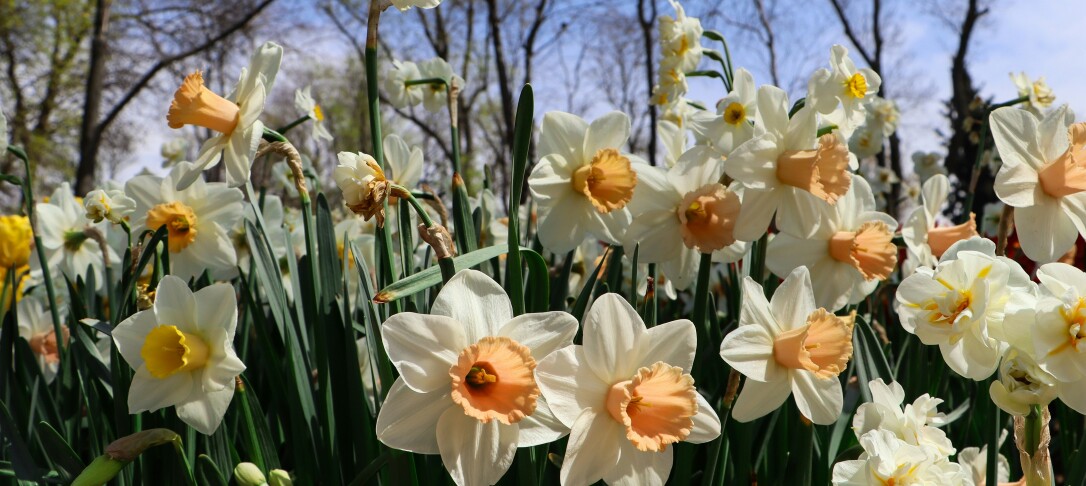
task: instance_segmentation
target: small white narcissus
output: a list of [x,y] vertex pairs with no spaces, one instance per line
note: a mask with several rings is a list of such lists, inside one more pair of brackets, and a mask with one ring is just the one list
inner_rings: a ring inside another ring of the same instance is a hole
[[639,172],[651,167],[638,157],[622,152],[630,133],[630,118],[622,112],[611,112],[589,123],[579,117],[568,113],[553,111],[545,114],[542,124],[539,145],[540,160],[533,169],[529,179],[529,187],[539,208],[540,218],[538,236],[544,248],[555,253],[565,253],[577,247],[587,234],[611,244],[618,244],[633,219],[627,206],[635,195]]
[[669,476],[673,461],[674,449],[668,446],[681,441],[699,444],[713,440],[720,435],[720,421],[710,404],[697,391],[690,373],[696,351],[696,331],[690,320],[677,320],[648,329],[636,311],[618,294],[608,293],[596,300],[585,316],[583,345],[565,347],[545,358],[535,370],[540,386],[556,418],[571,429],[561,470],[561,484],[575,486],[591,484],[601,479],[612,485],[663,485]]
[[423,85],[406,86],[407,81],[423,79],[418,67],[414,62],[393,60],[392,64],[393,68],[384,75],[384,92],[392,106],[400,109],[419,104],[423,98]]
[[754,136],[755,130],[753,121],[757,118],[758,111],[757,92],[754,79],[751,73],[743,68],[739,68],[734,72],[733,90],[717,103],[717,112],[719,117],[715,119],[709,128],[708,138],[712,141],[714,147],[725,155],[729,155],[734,149]]
[[[54,191],[47,202],[37,203],[35,207],[37,222],[35,229],[40,232],[42,246],[49,268],[58,269],[73,282],[78,278],[88,281],[88,273],[93,274],[96,288],[101,288],[104,277],[104,260],[102,250],[94,239],[89,237],[85,231],[88,227],[107,233],[109,225],[104,223],[90,224],[85,216],[85,208],[77,201],[68,183],[63,181]],[[111,263],[119,262],[119,257],[112,247],[106,245],[105,250]]]
[[420,86],[422,93],[422,102],[425,109],[433,113],[439,112],[445,109],[448,101],[447,90],[455,87],[462,90],[465,82],[460,76],[454,74],[450,65],[443,59],[437,57],[418,63],[419,74],[422,79],[437,78],[442,79],[445,83],[434,83]]
[[1027,97],[1024,108],[1034,114],[1038,116],[1054,102],[1056,98],[1043,76],[1032,83],[1024,71],[1019,73],[1011,73],[1010,76],[1017,89],[1019,97]]
[[834,45],[831,49],[831,69],[821,68],[812,75],[808,83],[807,105],[812,107],[818,112],[829,116],[829,120],[837,125],[845,139],[851,137],[853,130],[864,122],[866,111],[864,102],[879,91],[881,84],[881,77],[874,71],[867,68],[857,68],[848,54],[848,49],[840,45]]
[[677,59],[677,67],[685,72],[695,70],[701,59],[703,51],[700,40],[704,31],[698,18],[687,16],[681,4],[675,0],[669,0],[676,13],[675,18],[665,15],[659,16],[659,37],[662,53],[665,58]]
[[943,255],[936,268],[922,267],[901,282],[896,295],[895,309],[905,330],[916,335],[925,345],[938,345],[944,359],[952,370],[961,375],[978,381],[989,377],[998,365],[1000,356],[1007,346],[1003,323],[1008,305],[1015,306],[1019,300],[1033,299],[1036,292],[1036,286],[1017,263],[1004,257],[995,256],[995,244],[989,240],[976,237],[955,244]]
[[1024,416],[1029,414],[1032,405],[1046,406],[1058,396],[1057,382],[1054,377],[1044,369],[1027,353],[1011,347],[1003,357],[999,370],[999,379],[992,382],[989,389],[991,399],[998,407],[1010,414],[1017,416]]
[[128,393],[129,412],[133,414],[174,406],[180,419],[201,433],[211,436],[218,427],[234,395],[236,377],[247,368],[235,352],[233,344],[237,322],[237,303],[234,288],[226,283],[213,284],[193,293],[181,279],[168,274],[158,284],[153,308],[136,313],[115,327],[112,336],[119,352],[136,372]]
[[312,121],[312,135],[314,139],[331,141],[333,137],[328,131],[324,124],[324,115],[323,111],[313,98],[311,94],[311,85],[303,89],[296,90],[295,95],[295,108]]
[[105,219],[117,225],[136,209],[136,202],[125,195],[124,191],[115,189],[111,190],[96,189],[90,192],[85,196],[83,201],[87,219],[97,223]]
[[457,485],[495,484],[511,465],[517,448],[550,443],[569,432],[552,414],[535,378],[536,363],[555,350],[571,345],[578,326],[575,318],[564,312],[532,313],[514,317],[506,291],[487,275],[471,269],[458,272],[439,292],[429,314],[402,313],[392,316],[380,326],[387,354],[401,375],[393,384],[377,418],[376,435],[388,447],[423,454],[440,454],[443,463]]
[[826,425],[837,421],[843,406],[843,394],[838,375],[845,370],[853,352],[852,338],[855,315],[838,316],[816,306],[807,267],[797,267],[774,292],[771,302],[766,300],[762,286],[747,276],[743,281],[743,298],[738,327],[724,338],[720,348],[720,355],[728,365],[746,376],[745,384],[732,410],[732,417],[741,422],[748,422],[773,412],[792,394],[801,414],[815,424]]
[[1010,107],[996,109],[990,114],[991,132],[1003,164],[996,175],[994,188],[997,195],[1004,203],[1015,208],[1015,226],[1023,252],[1031,259],[1039,263],[1049,263],[1057,260],[1072,248],[1079,234],[1086,234],[1086,131],[1086,123],[1072,124],[1074,113],[1064,105],[1049,112],[1040,120],[1030,112]]
[[946,175],[947,169],[943,164],[944,155],[934,152],[921,152],[917,151],[912,154],[911,158],[913,162],[914,173],[920,178],[921,183],[925,182],[932,177],[938,174]]
[[264,126],[258,119],[263,111],[266,95],[271,89],[279,68],[283,52],[282,47],[272,42],[265,42],[252,56],[248,68],[244,69],[234,90],[226,99],[208,89],[204,84],[202,73],[198,71],[189,74],[175,93],[167,117],[170,128],[179,129],[186,125],[202,126],[218,133],[203,144],[196,160],[177,182],[177,187],[180,191],[195,182],[203,170],[217,165],[221,158],[225,164],[228,185],[238,187],[248,182],[253,158],[263,133]]
[[876,288],[879,282],[887,279],[896,267],[898,250],[891,240],[898,223],[887,214],[875,211],[875,199],[865,179],[857,178],[846,195],[834,206],[821,207],[821,223],[816,233],[810,238],[798,238],[786,233],[779,233],[769,242],[766,263],[768,268],[779,277],[785,277],[794,269],[805,265],[810,271],[817,305],[831,311],[838,310],[846,305],[860,302]]

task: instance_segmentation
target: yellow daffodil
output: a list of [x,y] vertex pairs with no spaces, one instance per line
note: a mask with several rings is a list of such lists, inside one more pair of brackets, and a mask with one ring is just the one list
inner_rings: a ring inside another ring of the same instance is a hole
[[13,269],[22,267],[28,264],[31,250],[34,245],[33,236],[28,217],[16,215],[0,215],[0,267],[7,269]]

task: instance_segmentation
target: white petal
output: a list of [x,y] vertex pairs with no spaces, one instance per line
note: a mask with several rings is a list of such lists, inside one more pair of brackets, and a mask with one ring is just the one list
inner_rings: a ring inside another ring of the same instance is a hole
[[584,346],[571,346],[556,351],[538,363],[536,369],[536,379],[543,395],[547,401],[550,409],[559,420],[568,427],[572,425],[577,418],[584,410],[601,406],[605,401],[611,382],[603,382],[585,365]]
[[773,348],[774,338],[766,327],[755,325],[739,326],[739,327],[728,334],[721,343],[720,350],[720,355],[727,364],[747,377],[757,381],[779,381],[787,378],[787,370],[778,365],[773,356]]
[[674,447],[669,447],[660,452],[646,451],[641,451],[629,440],[619,441],[619,456],[616,465],[605,473],[603,480],[609,485],[636,486],[644,485],[649,486],[657,485],[661,486],[665,484],[673,465]]
[[608,293],[597,299],[589,310],[584,320],[583,344],[586,363],[603,382],[611,383],[631,378],[637,370],[642,354],[642,343],[646,333],[645,326],[641,318],[625,299],[618,294]]
[[436,429],[440,417],[448,410],[463,414],[463,410],[451,401],[448,388],[429,393],[419,393],[412,390],[407,386],[403,379],[399,377],[392,386],[378,415],[375,429],[378,439],[384,444],[393,448],[423,454],[439,454],[439,450]]
[[620,424],[605,413],[598,414],[591,410],[585,410],[572,425],[561,470],[561,482],[565,485],[585,485],[592,484],[601,479],[618,463],[620,447],[619,441],[626,441],[625,432]]
[[141,353],[147,334],[158,325],[153,310],[144,310],[136,313],[120,323],[112,330],[112,337],[118,350],[128,364],[134,369],[140,368],[144,362]]
[[464,270],[459,272],[441,289],[431,309],[431,314],[451,317],[462,325],[467,343],[471,345],[484,337],[497,335],[500,328],[513,318],[511,303],[504,289],[487,275],[475,270]]
[[732,418],[740,422],[745,423],[769,414],[781,406],[791,393],[790,379],[770,382],[762,382],[746,379],[739,395],[732,408]]
[[769,301],[765,297],[764,290],[762,286],[749,277],[745,277],[742,282],[742,290],[743,294],[739,320],[739,326],[757,325],[765,328],[774,336],[783,331],[771,309]]
[[1080,296],[1086,291],[1086,273],[1073,266],[1063,263],[1056,262],[1043,265],[1037,269],[1036,274],[1042,285],[1049,291],[1052,296],[1061,297],[1070,289],[1074,289],[1075,295]]
[[525,314],[512,319],[500,328],[497,335],[508,337],[530,349],[535,360],[541,360],[551,353],[557,350],[573,344],[573,338],[578,329],[578,324],[575,318],[566,312],[555,311],[551,312]]
[[192,400],[177,405],[176,410],[178,417],[187,424],[191,426],[201,433],[207,435],[212,435],[220,424],[232,399],[235,389],[235,383],[231,380],[228,386],[216,391],[198,393]]
[[496,420],[484,423],[464,414],[462,410],[451,408],[440,417],[437,423],[437,439],[443,463],[453,479],[459,486],[474,485],[488,485],[497,483],[512,463],[516,450],[518,430],[516,426],[504,425]]
[[713,408],[700,393],[697,394],[698,412],[693,418],[693,427],[689,435],[686,437],[685,442],[699,444],[711,441],[720,436],[721,432],[721,425],[719,417]]
[[735,238],[742,241],[755,241],[767,232],[770,223],[778,208],[780,196],[780,190],[776,189],[764,190],[756,190],[747,188],[743,197],[739,216],[733,231]]
[[196,302],[193,294],[184,281],[177,277],[168,274],[159,283],[155,296],[154,309],[156,320],[163,325],[173,325],[184,331],[192,332],[199,329],[193,320],[196,310]]
[[821,379],[812,373],[800,370],[793,373],[792,389],[798,410],[815,424],[826,425],[834,423],[840,415],[843,407],[843,394],[840,382],[836,377]]
[[1037,200],[1036,206],[1017,208],[1015,216],[1016,231],[1023,251],[1029,258],[1039,263],[1046,263],[1055,261],[1072,248],[1078,236],[1078,231],[1070,217],[1062,211],[1060,205],[1050,198],[1043,196]]
[[201,289],[194,294],[196,327],[206,333],[219,330],[225,331],[227,335],[226,340],[233,343],[237,321],[237,300],[233,286],[225,283],[217,283]]
[[790,273],[774,293],[770,302],[770,307],[782,330],[786,331],[804,325],[810,313],[816,309],[809,271],[806,267],[798,267]]
[[517,447],[530,447],[550,443],[568,434],[570,429],[554,416],[545,399],[541,398],[537,400],[536,410],[516,424],[519,428]]
[[635,245],[639,246],[638,253],[639,262],[646,263],[660,263],[679,258],[681,252],[686,248],[681,237],[681,231],[682,227],[676,215],[674,207],[667,210],[655,210],[640,214],[633,221],[626,234],[624,246],[631,248]]
[[594,211],[587,199],[581,196],[574,195],[560,200],[545,214],[541,216],[537,233],[541,243],[546,250],[559,254],[563,254],[572,250],[582,243],[585,238],[586,230],[590,222],[591,214],[587,211]]
[[682,319],[655,326],[647,330],[642,348],[642,356],[638,367],[648,367],[657,362],[663,362],[673,366],[681,367],[684,373],[689,374],[693,364],[697,343],[696,329],[691,321]]
[[463,326],[451,318],[439,315],[428,315],[409,313],[401,313],[394,315],[382,324],[381,331],[386,352],[408,386],[420,393],[430,392],[449,387],[451,381],[449,370],[457,361],[459,355],[469,344],[464,334]]
[[617,111],[613,111],[594,120],[589,126],[584,136],[583,157],[589,160],[594,157],[599,150],[610,148],[621,150],[629,137],[631,122],[627,114]]
[[1037,172],[1027,164],[1018,164],[1016,165],[1003,165],[997,173],[994,184],[995,191],[1000,200],[1013,207],[1022,207],[1033,206],[1038,198],[1047,197],[1040,194],[1039,178]]
[[153,377],[144,365],[136,371],[129,389],[128,400],[129,413],[133,414],[148,411],[154,411],[180,403],[188,397],[194,384],[190,373],[184,372],[175,373],[164,379],[158,379]]
[[587,122],[579,117],[568,113],[553,111],[545,113],[541,126],[539,149],[539,155],[544,156],[551,154],[557,154],[574,163],[581,165],[584,158],[583,153],[584,140],[589,126]]
[[1046,162],[1038,142],[1038,128],[1039,122],[1036,117],[1029,112],[1012,107],[1005,107],[993,111],[990,116],[991,132],[1005,167],[1023,164],[1028,165],[1036,171],[1040,169]]

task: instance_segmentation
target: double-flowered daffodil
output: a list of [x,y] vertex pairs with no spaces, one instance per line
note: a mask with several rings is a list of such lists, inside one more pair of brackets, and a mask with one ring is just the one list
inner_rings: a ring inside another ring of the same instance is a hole
[[799,412],[815,424],[831,424],[837,420],[843,407],[843,393],[838,375],[844,371],[853,353],[852,340],[855,315],[837,316],[816,304],[807,267],[799,267],[792,271],[767,302],[762,286],[749,277],[744,278],[742,285],[743,298],[738,327],[726,336],[720,347],[721,356],[727,364],[748,378],[732,410],[732,417],[741,422],[748,422],[768,414],[780,407],[790,395],[794,395]]
[[948,461],[934,454],[926,448],[905,442],[889,430],[873,430],[859,437],[859,441],[864,451],[858,459],[838,462],[834,466],[832,474],[832,485],[838,486],[901,485],[929,485],[960,486],[973,485],[972,479],[967,472],[960,464]]
[[135,201],[125,195],[123,190],[117,189],[97,189],[88,193],[84,198],[83,202],[86,213],[86,217],[96,223],[107,220],[118,225],[136,210]]
[[601,479],[612,485],[664,485],[672,467],[674,448],[668,446],[678,442],[705,443],[720,436],[720,422],[711,405],[697,391],[690,373],[696,349],[696,330],[689,320],[678,320],[647,329],[640,316],[620,295],[611,293],[600,296],[585,316],[583,345],[565,347],[543,360],[536,370],[540,385],[556,418],[571,429],[561,470],[561,483],[570,486],[589,485]]
[[178,189],[184,189],[197,180],[203,170],[214,166],[221,160],[225,162],[227,181],[232,188],[244,185],[249,179],[252,161],[263,133],[264,125],[258,120],[263,110],[266,96],[271,89],[280,65],[283,49],[277,44],[268,41],[253,54],[248,68],[243,69],[239,80],[233,92],[225,98],[205,87],[202,72],[196,71],[187,76],[175,93],[167,115],[167,120],[171,128],[178,129],[188,125],[204,127],[217,134],[204,143],[197,158],[177,182]]
[[223,283],[214,284],[193,293],[181,279],[167,275],[160,281],[156,290],[153,308],[136,313],[116,326],[111,333],[118,350],[128,364],[136,370],[128,395],[129,412],[133,414],[175,406],[178,417],[201,433],[211,436],[218,427],[234,394],[236,377],[246,368],[235,352],[233,344],[237,322],[237,301],[233,285]]
[[388,447],[424,454],[438,454],[457,485],[495,484],[511,465],[517,447],[533,446],[555,441],[569,430],[555,419],[541,393],[534,373],[538,362],[553,351],[570,346],[578,325],[574,318],[563,312],[533,313],[515,317],[504,289],[483,273],[469,269],[455,275],[439,292],[429,314],[402,313],[392,316],[380,327],[386,350],[401,376],[393,384],[377,419],[376,436]]

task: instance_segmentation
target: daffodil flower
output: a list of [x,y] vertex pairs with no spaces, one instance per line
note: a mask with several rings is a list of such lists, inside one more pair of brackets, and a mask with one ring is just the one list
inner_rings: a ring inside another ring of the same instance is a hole
[[415,7],[426,9],[430,9],[439,6],[442,0],[390,0],[392,5],[401,11],[405,11]]
[[1043,76],[1032,83],[1024,71],[1019,73],[1010,73],[1011,80],[1015,85],[1019,97],[1023,97],[1027,98],[1024,108],[1039,117],[1042,116],[1043,111],[1050,107],[1056,98],[1050,87],[1047,84]]
[[956,225],[939,225],[939,218],[949,192],[949,180],[944,174],[935,174],[923,183],[921,194],[921,205],[913,210],[906,220],[901,231],[907,250],[907,260],[903,269],[905,275],[911,275],[919,266],[934,267],[940,258],[954,243],[978,236],[975,216],[972,212],[967,222]]
[[419,85],[407,86],[405,82],[422,78],[418,65],[413,62],[392,60],[392,68],[384,77],[384,92],[391,105],[397,108],[404,108],[422,103],[424,87]]
[[7,269],[14,269],[23,267],[28,264],[31,251],[34,245],[32,229],[28,218],[20,215],[0,215],[0,268]]
[[901,282],[896,295],[895,308],[906,331],[916,335],[925,345],[938,345],[944,359],[952,370],[962,376],[976,380],[983,380],[995,371],[1001,354],[1007,346],[1003,323],[1008,304],[1013,300],[1032,299],[1036,292],[1036,286],[1015,261],[994,255],[994,242],[977,237],[956,243],[942,257],[935,268],[922,267]]
[[179,129],[186,125],[200,126],[218,133],[203,144],[197,158],[177,182],[177,189],[182,191],[198,179],[202,171],[218,164],[220,159],[225,161],[227,181],[231,187],[238,187],[245,184],[249,179],[252,161],[263,133],[264,126],[258,119],[263,111],[266,95],[271,89],[280,65],[283,51],[281,46],[268,41],[253,54],[248,68],[242,70],[241,76],[233,92],[226,99],[204,86],[203,75],[199,70],[189,74],[175,93],[167,117],[170,128]]
[[1021,416],[1029,415],[1032,405],[1046,406],[1058,396],[1057,379],[1035,362],[1031,355],[1016,348],[1009,348],[999,368],[999,379],[992,382],[989,389],[991,399],[999,408],[1012,415]]
[[829,116],[829,120],[836,125],[846,139],[850,137],[854,129],[863,123],[866,112],[865,103],[880,90],[881,78],[876,72],[867,68],[857,68],[848,54],[848,49],[840,45],[834,45],[831,50],[831,69],[822,68],[816,71],[809,80],[806,104],[822,114]]
[[228,187],[223,183],[206,183],[197,171],[197,178],[186,189],[178,190],[179,180],[193,171],[193,165],[182,161],[166,178],[150,175],[141,175],[129,180],[125,187],[125,193],[137,203],[132,218],[134,235],[147,228],[154,231],[164,226],[168,229],[168,249],[170,253],[171,273],[185,279],[199,276],[206,269],[213,279],[228,279],[237,275],[237,254],[229,232],[240,223],[243,214],[242,205],[243,195],[239,189]]
[[388,447],[424,454],[438,454],[457,485],[496,484],[512,463],[516,448],[546,444],[565,435],[567,429],[555,419],[542,396],[534,374],[538,361],[556,350],[570,345],[577,328],[576,320],[564,312],[534,313],[513,317],[511,304],[504,289],[482,272],[467,270],[459,272],[439,292],[429,314],[401,313],[391,317],[380,327],[386,350],[401,376],[394,382],[376,421],[377,438]]
[[[103,249],[83,231],[89,226],[107,235],[109,224],[94,224],[87,221],[84,208],[74,196],[68,183],[64,182],[53,193],[48,202],[38,203],[35,209],[35,214],[47,262],[50,268],[60,268],[61,272],[74,282],[78,278],[86,280],[88,276],[88,267],[95,276],[96,288],[101,288],[104,277]],[[119,257],[108,244],[105,248],[111,263],[119,262]]]
[[[52,383],[58,371],[60,361],[59,346],[66,346],[69,340],[69,331],[67,326],[61,326],[62,334],[62,339],[58,339],[49,310],[39,299],[31,298],[24,298],[16,303],[19,336],[26,340],[32,353],[40,368],[46,383]],[[61,314],[62,321],[67,309],[65,305],[57,307]]]
[[639,260],[648,263],[661,263],[663,272],[672,277],[675,287],[681,290],[688,287],[696,276],[700,253],[716,254],[738,243],[732,233],[740,208],[740,196],[719,182],[723,172],[723,161],[711,148],[697,146],[685,152],[676,165],[667,171],[653,169],[640,172],[640,195],[631,202],[630,207],[634,219],[626,234],[626,247],[639,246]]
[[944,157],[940,154],[935,152],[923,152],[917,151],[912,154],[913,168],[915,173],[920,179],[921,184],[925,182],[937,174],[946,175],[947,169],[943,164]]
[[681,103],[689,88],[682,64],[683,59],[674,57],[664,57],[661,61],[658,74],[658,81],[652,91],[652,102],[662,107],[669,107]]
[[678,68],[684,71],[691,71],[696,69],[701,59],[703,50],[700,41],[703,31],[699,19],[687,16],[681,4],[675,0],[669,0],[676,13],[675,17],[663,15],[658,19],[659,39],[663,56],[667,58],[676,59]]
[[890,215],[875,210],[875,199],[865,179],[857,178],[846,195],[835,205],[821,208],[820,224],[816,233],[811,238],[798,238],[786,233],[777,234],[768,244],[766,266],[777,276],[784,278],[796,268],[804,266],[809,269],[814,287],[816,305],[831,311],[839,310],[847,304],[856,304],[874,291],[880,281],[885,281],[896,267],[898,251],[892,240],[897,223]]
[[128,410],[133,414],[174,406],[180,419],[205,435],[212,435],[218,427],[234,394],[236,377],[247,368],[235,353],[233,344],[237,318],[237,302],[233,286],[225,283],[214,284],[193,293],[181,279],[168,274],[158,284],[153,308],[139,312],[124,320],[113,329],[112,336],[119,352],[135,372],[128,394]]
[[954,454],[955,448],[944,432],[937,427],[945,424],[946,418],[944,414],[937,412],[936,407],[944,401],[924,394],[917,398],[913,403],[902,406],[905,398],[905,391],[898,382],[886,383],[880,378],[869,382],[869,388],[873,401],[861,404],[857,409],[852,422],[853,431],[858,438],[873,430],[879,429],[889,431],[906,443],[931,450],[941,457],[948,457]]
[[85,196],[83,201],[87,219],[91,220],[96,223],[106,220],[116,224],[120,224],[124,220],[135,210],[135,201],[125,195],[123,190],[107,190],[97,189],[90,192]]
[[305,116],[312,120],[312,137],[316,140],[325,140],[330,141],[334,139],[324,124],[325,119],[323,111],[313,98],[311,94],[311,85],[303,89],[296,90],[294,102],[295,108]]
[[885,430],[873,430],[859,437],[859,441],[864,451],[856,460],[842,461],[835,464],[832,473],[832,485],[839,486],[936,484],[950,486],[964,486],[973,484],[969,475],[961,465],[935,456],[927,448],[907,443],[899,438],[892,432]]
[[713,440],[720,435],[720,421],[712,407],[696,389],[690,372],[696,350],[696,331],[689,320],[677,320],[648,329],[636,311],[618,294],[608,293],[597,299],[585,316],[583,344],[560,349],[542,361],[536,370],[540,386],[557,419],[571,429],[561,470],[561,482],[566,485],[588,485],[601,479],[610,484],[664,484],[672,468],[674,448],[668,446],[682,441],[699,444]]
[[1064,105],[1046,114],[1041,120],[1029,112],[1010,107],[999,108],[990,115],[991,131],[1003,163],[995,178],[995,193],[1005,204],[1015,207],[1015,221],[1020,244],[1026,256],[1039,263],[1047,263],[1055,261],[1072,247],[1079,234],[1086,233],[1086,124],[1071,124],[1074,117],[1070,109]]
[[[973,479],[973,484],[978,485],[984,485],[987,478],[987,445],[980,448],[972,447],[967,447],[958,452],[957,461]],[[1001,454],[997,454],[997,483],[1001,485],[1010,481],[1010,467],[1007,458]]]
[[709,136],[713,146],[726,156],[730,154],[737,147],[752,138],[755,133],[754,122],[758,114],[758,99],[756,86],[752,74],[744,68],[739,68],[735,70],[732,90],[726,96],[717,103],[717,112],[718,116],[711,125]]
[[627,206],[634,196],[639,172],[651,166],[638,157],[620,151],[629,137],[630,121],[628,116],[620,112],[610,112],[590,124],[575,115],[551,111],[544,116],[539,143],[540,160],[533,169],[529,178],[529,187],[542,215],[537,234],[546,250],[556,253],[565,253],[577,247],[588,234],[612,244],[618,244],[633,219]]
[[447,89],[455,86],[459,89],[463,89],[465,82],[460,76],[454,74],[450,65],[442,58],[433,58],[418,64],[419,75],[422,79],[435,78],[443,79],[445,84],[432,84],[420,86],[422,94],[422,103],[425,109],[433,113],[442,112],[447,106]]
[[391,134],[384,137],[383,146],[388,178],[398,185],[412,190],[417,187],[421,178],[424,162],[424,155],[422,149],[417,146],[409,146],[399,135]]
[[383,226],[385,217],[383,203],[389,194],[392,182],[388,180],[382,168],[372,156],[362,153],[339,152],[338,157],[339,165],[334,169],[333,176],[337,185],[343,193],[344,204],[353,212],[363,216],[367,221],[376,216],[378,226]]
[[818,137],[814,110],[807,108],[802,109],[792,117],[788,117],[787,95],[779,88],[765,85],[759,88],[757,122],[760,134],[736,148],[730,155],[724,169],[728,175],[742,184],[745,188],[743,206],[735,230],[736,239],[753,242],[766,232],[775,213],[778,229],[798,237],[810,237],[818,230],[818,205],[833,204],[848,191],[852,178],[849,170],[857,163],[838,134],[828,134]]
[[790,395],[794,395],[800,413],[814,423],[823,425],[835,422],[843,409],[843,394],[838,375],[845,370],[853,351],[852,339],[854,316],[837,316],[816,305],[807,267],[799,267],[792,271],[767,302],[762,286],[747,276],[742,283],[743,298],[738,328],[727,335],[721,344],[720,355],[728,365],[748,377],[732,411],[732,417],[741,422],[748,422],[768,414],[779,408]]

